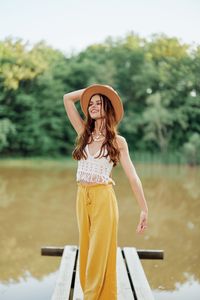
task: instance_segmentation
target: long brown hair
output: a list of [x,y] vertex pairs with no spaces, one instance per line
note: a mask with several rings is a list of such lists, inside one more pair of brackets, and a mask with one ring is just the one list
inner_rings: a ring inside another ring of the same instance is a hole
[[[117,125],[115,113],[113,106],[111,102],[105,95],[99,94],[98,94],[102,100],[101,105],[101,109],[102,107],[102,103],[103,101],[103,106],[105,113],[105,122],[106,134],[105,139],[101,147],[99,155],[94,158],[99,158],[101,155],[106,145],[108,153],[103,155],[103,157],[107,157],[108,156],[110,157],[110,161],[113,161],[113,167],[116,166],[119,161],[119,157],[120,153],[116,140],[116,136],[118,133],[117,129]],[[75,144],[75,148],[72,153],[72,157],[76,160],[79,160],[83,158],[85,159],[87,158],[87,154],[85,150],[84,149],[87,144],[88,144],[89,138],[95,127],[95,120],[91,118],[89,113],[88,111],[90,100],[88,103],[86,120],[84,120],[84,129],[82,133],[76,137]],[[91,99],[94,95],[92,95]],[[101,111],[102,113],[102,108]]]

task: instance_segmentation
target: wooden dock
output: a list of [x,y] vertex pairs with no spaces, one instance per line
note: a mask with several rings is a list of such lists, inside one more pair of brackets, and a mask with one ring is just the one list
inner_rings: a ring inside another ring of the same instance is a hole
[[[117,278],[118,300],[131,300],[135,299],[140,300],[153,300],[154,298],[150,287],[141,263],[140,259],[164,259],[164,250],[149,250],[137,249],[133,247],[122,247],[124,248],[117,247]],[[75,245],[67,245],[63,247],[51,247],[47,246],[41,248],[41,255],[56,256],[62,256],[58,275],[54,291],[51,300],[83,300],[83,295],[79,279],[79,258],[78,260],[79,248]]]

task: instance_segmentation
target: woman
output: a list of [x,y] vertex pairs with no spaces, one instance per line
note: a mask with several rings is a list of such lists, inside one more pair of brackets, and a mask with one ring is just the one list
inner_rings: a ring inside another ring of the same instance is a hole
[[[77,219],[79,231],[79,271],[80,281],[84,296],[84,300],[113,300],[117,299],[116,257],[117,252],[118,208],[116,196],[113,186],[115,183],[111,176],[112,167],[116,166],[118,162],[120,162],[128,178],[141,209],[140,218],[136,231],[142,234],[147,226],[148,208],[144,195],[142,185],[130,158],[129,153],[128,146],[125,138],[117,134],[117,127],[123,116],[124,112],[122,103],[118,94],[113,88],[107,85],[95,84],[83,89],[65,94],[63,98],[66,111],[70,121],[78,135],[76,139],[76,146],[72,154],[74,159],[78,160],[78,165],[76,179],[78,187],[77,191],[76,206]],[[81,108],[86,117],[85,121],[82,119],[74,103],[80,99]]]

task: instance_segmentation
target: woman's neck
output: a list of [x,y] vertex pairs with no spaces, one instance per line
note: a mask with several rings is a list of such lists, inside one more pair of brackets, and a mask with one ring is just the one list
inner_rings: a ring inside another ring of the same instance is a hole
[[105,119],[97,119],[95,122],[94,131],[95,133],[99,133],[100,132],[105,133],[106,130],[105,125]]

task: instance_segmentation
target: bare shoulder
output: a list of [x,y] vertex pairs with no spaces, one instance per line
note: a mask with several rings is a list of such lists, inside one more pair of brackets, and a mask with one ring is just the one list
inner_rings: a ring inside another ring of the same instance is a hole
[[118,146],[120,150],[127,149],[128,145],[126,139],[122,136],[121,135],[117,135],[116,138]]

